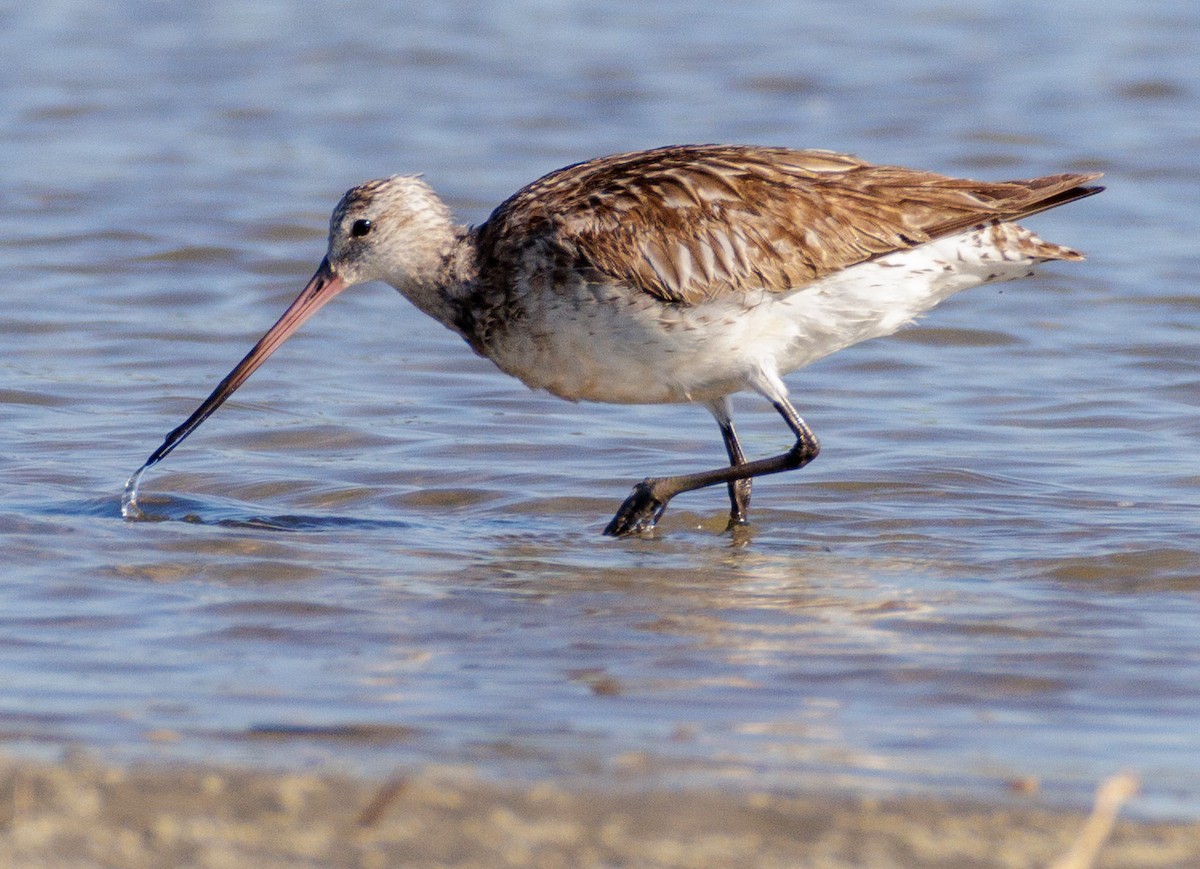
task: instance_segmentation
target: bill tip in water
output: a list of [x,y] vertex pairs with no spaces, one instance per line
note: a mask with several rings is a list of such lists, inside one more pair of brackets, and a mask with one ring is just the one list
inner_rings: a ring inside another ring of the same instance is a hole
[[138,520],[147,518],[137,502],[137,491],[141,478],[149,466],[148,462],[140,468],[130,477],[125,486],[121,504],[122,517],[127,520]]

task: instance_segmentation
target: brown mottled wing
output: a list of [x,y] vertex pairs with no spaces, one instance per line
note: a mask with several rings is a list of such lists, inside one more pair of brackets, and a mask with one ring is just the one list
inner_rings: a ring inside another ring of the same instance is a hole
[[672,302],[695,303],[725,294],[761,290],[788,292],[850,265],[930,241],[994,219],[1011,220],[1097,192],[1082,185],[1097,175],[1066,174],[1015,182],[977,182],[896,167],[870,165],[850,156],[829,152],[734,146],[678,146],[606,157],[561,169],[531,184],[503,203],[479,229],[482,277],[507,285],[516,278],[535,279],[534,269],[593,271]]

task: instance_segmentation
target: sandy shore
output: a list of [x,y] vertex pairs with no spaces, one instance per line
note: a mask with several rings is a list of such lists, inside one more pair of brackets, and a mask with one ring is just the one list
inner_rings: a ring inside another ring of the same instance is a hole
[[[51,867],[419,867],[733,867],[1044,867],[1068,851],[1084,823],[1085,814],[1037,808],[942,802],[928,799],[862,800],[742,792],[634,790],[624,793],[566,789],[552,782],[510,787],[484,782],[459,769],[427,769],[383,783],[350,777],[265,772],[223,767],[110,766],[82,756],[56,764],[0,758],[0,865],[17,869]],[[1143,823],[1121,820],[1094,865],[1108,867],[1200,867],[1200,823]]]

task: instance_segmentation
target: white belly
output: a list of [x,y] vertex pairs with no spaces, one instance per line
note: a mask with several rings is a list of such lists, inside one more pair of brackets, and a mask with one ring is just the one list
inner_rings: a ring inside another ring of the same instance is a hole
[[501,369],[530,385],[567,399],[623,403],[669,403],[707,401],[748,388],[765,371],[769,377],[785,374],[853,344],[893,333],[953,294],[984,283],[1026,277],[1040,260],[1018,253],[1019,245],[996,245],[1008,235],[1028,232],[1009,223],[970,231],[844,269],[789,294],[758,293],[731,295],[691,306],[666,303],[645,293],[624,287],[580,283],[551,292],[531,292],[524,297],[526,319],[489,350],[491,357]]

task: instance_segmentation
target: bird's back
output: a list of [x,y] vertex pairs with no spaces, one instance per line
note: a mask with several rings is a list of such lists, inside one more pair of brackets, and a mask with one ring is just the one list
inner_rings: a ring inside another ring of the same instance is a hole
[[991,280],[1019,277],[1041,260],[1082,258],[1072,249],[1045,242],[1009,221],[1097,192],[1085,185],[1095,175],[1063,174],[1016,182],[979,182],[897,167],[874,165],[834,152],[695,144],[604,157],[560,169],[523,188],[499,206],[475,232],[479,288],[460,325],[477,350],[526,383],[567,398],[627,402],[707,400],[745,387],[758,369],[782,374],[851,343],[891,332],[953,292]]
[[[609,156],[565,167],[529,184],[500,205],[478,231],[484,278],[502,284],[532,267],[591,269],[668,302],[695,303],[728,293],[751,291],[790,292],[851,265],[923,244],[992,220],[1013,220],[1097,192],[1082,186],[1097,174],[1059,174],[1025,181],[981,182],[892,166],[876,166],[847,155],[827,151],[724,145],[685,145]],[[1078,259],[1079,255],[1068,248],[1048,246],[1042,258]]]

